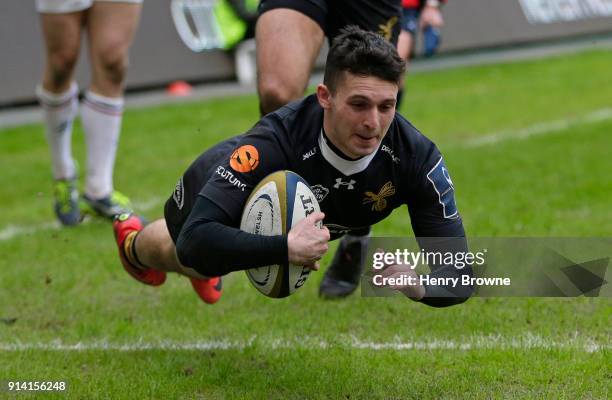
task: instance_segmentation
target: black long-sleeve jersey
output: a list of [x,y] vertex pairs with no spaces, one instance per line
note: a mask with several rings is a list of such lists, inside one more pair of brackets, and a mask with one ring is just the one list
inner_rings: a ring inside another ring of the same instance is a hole
[[[399,114],[395,116],[386,135],[375,152],[356,160],[346,159],[326,138],[323,128],[323,111],[315,96],[311,95],[300,101],[294,102],[264,117],[245,134],[223,141],[200,155],[188,169],[177,185],[173,195],[166,204],[166,220],[172,237],[177,245],[179,258],[184,264],[210,274],[217,274],[284,261],[287,257],[286,238],[253,238],[251,234],[237,232],[244,204],[255,186],[270,173],[280,170],[291,170],[303,177],[310,185],[325,215],[324,223],[330,231],[333,240],[348,232],[362,231],[384,219],[397,207],[407,205],[414,234],[418,237],[464,237],[465,233],[455,200],[453,184],[441,154],[435,145]],[[223,267],[212,271],[200,265],[203,258]],[[213,222],[199,233],[194,233],[198,226]],[[240,247],[227,242],[241,240]],[[201,238],[202,233],[208,236],[206,240]]]

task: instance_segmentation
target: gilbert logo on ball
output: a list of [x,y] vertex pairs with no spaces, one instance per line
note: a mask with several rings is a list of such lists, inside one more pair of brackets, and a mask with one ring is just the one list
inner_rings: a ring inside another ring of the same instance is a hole
[[[243,211],[240,228],[244,231],[255,234],[271,236],[287,234],[292,227],[304,218],[320,209],[317,199],[305,180],[298,175],[290,171],[279,171],[265,177],[255,188],[248,199]],[[277,298],[287,297],[292,294],[305,283],[311,271],[309,268],[284,263],[280,265],[272,265],[249,269],[246,273],[250,281],[257,290],[268,297]]]
[[258,166],[259,162],[259,155],[258,151],[254,146],[250,145],[243,145],[237,149],[233,152],[230,158],[230,167],[236,171],[243,173],[247,173],[252,171]]

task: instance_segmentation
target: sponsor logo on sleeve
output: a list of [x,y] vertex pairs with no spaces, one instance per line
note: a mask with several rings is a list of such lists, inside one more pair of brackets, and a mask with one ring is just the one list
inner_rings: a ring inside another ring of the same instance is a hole
[[246,173],[250,172],[256,169],[259,164],[259,155],[258,151],[254,146],[250,145],[243,145],[237,149],[233,152],[230,158],[230,167],[237,172]]
[[389,197],[395,194],[395,188],[390,180],[384,184],[378,193],[368,191],[364,193],[366,197],[363,200],[363,204],[368,204],[372,203],[372,211],[383,211],[387,206],[387,202],[386,197]]
[[179,210],[183,209],[184,201],[184,189],[183,178],[181,177],[177,183],[175,187],[175,189],[173,193],[173,198]]
[[243,191],[245,190],[246,184],[242,182],[237,178],[235,177],[233,173],[222,166],[218,166],[215,172],[218,175],[232,185]]

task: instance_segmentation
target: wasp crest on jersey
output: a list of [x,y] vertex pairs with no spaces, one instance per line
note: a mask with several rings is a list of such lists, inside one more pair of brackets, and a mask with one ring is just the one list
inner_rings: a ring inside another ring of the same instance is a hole
[[389,197],[395,194],[395,188],[390,180],[386,183],[385,183],[378,193],[371,192],[369,191],[365,192],[365,197],[362,204],[367,204],[372,203],[372,210],[383,211],[387,206],[387,202],[386,197]]

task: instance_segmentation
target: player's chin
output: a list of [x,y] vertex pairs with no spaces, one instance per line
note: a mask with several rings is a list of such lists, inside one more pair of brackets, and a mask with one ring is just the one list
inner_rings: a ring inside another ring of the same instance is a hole
[[374,152],[378,147],[380,139],[377,136],[368,138],[357,135],[353,135],[353,150],[354,154],[361,156],[365,156],[370,154]]

